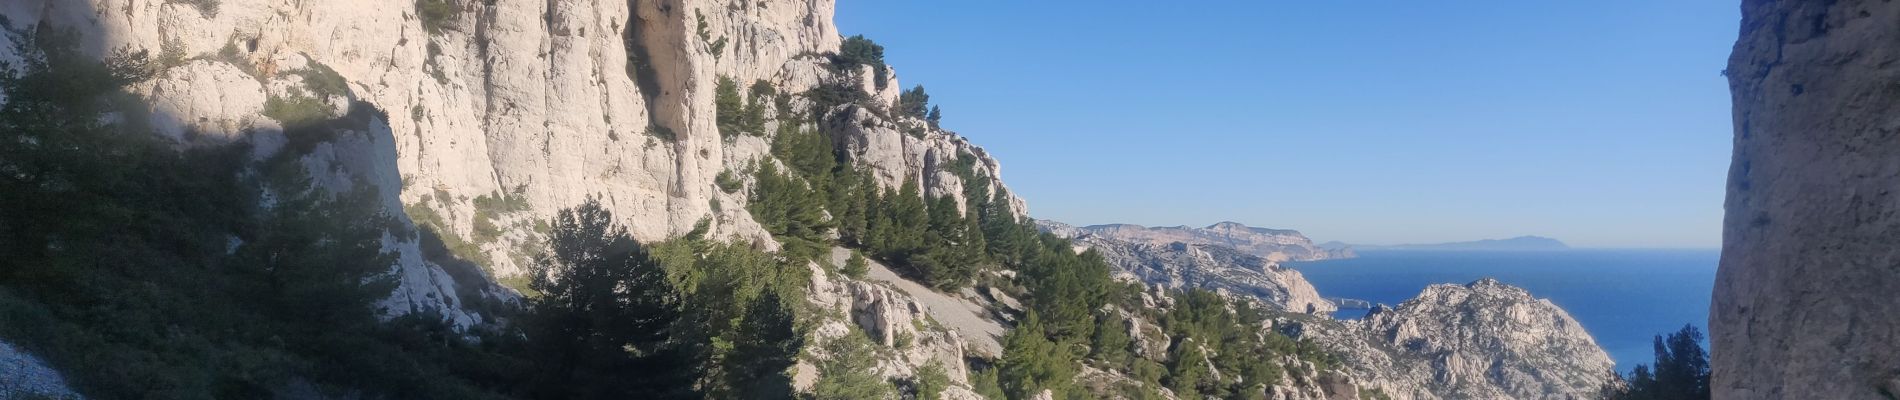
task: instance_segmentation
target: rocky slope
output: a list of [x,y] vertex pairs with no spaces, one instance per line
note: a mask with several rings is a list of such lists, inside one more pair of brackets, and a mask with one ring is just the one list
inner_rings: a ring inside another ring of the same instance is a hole
[[1489,278],[1464,285],[1435,284],[1397,307],[1376,306],[1363,320],[1342,321],[1312,318],[1286,319],[1282,329],[1340,352],[1348,375],[1360,378],[1359,386],[1375,388],[1395,399],[1573,399],[1590,398],[1611,377],[1613,362],[1586,331],[1560,307],[1516,287]]
[[1076,228],[1046,220],[1037,222],[1042,229],[1060,235],[1070,235],[1076,246],[1096,250],[1112,265],[1118,267],[1118,273],[1133,277],[1145,283],[1173,290],[1189,288],[1204,288],[1230,294],[1254,297],[1282,311],[1312,314],[1328,314],[1338,309],[1332,302],[1321,297],[1299,271],[1281,267],[1277,262],[1225,246],[1177,242],[1163,243],[1138,243],[1115,239],[1109,236],[1093,234],[1091,228]]
[[1275,262],[1294,261],[1305,261],[1354,257],[1350,249],[1322,249],[1297,231],[1251,227],[1235,222],[1223,222],[1200,228],[1184,226],[1166,227],[1147,227],[1129,224],[1115,224],[1075,227],[1050,221],[1038,221],[1056,232],[1066,232],[1070,236],[1088,234],[1138,244],[1164,245],[1176,242],[1191,244],[1225,246]]
[[[726,76],[748,89],[761,80],[780,93],[802,93],[827,82],[845,82],[880,105],[895,102],[900,86],[894,75],[834,70],[825,54],[837,52],[841,39],[830,17],[835,4],[827,0],[744,2],[676,0],[665,1],[423,2],[253,0],[191,1],[22,0],[0,3],[12,39],[41,24],[79,32],[86,50],[99,55],[111,50],[146,51],[160,59],[165,69],[136,90],[149,100],[157,132],[185,143],[250,142],[261,159],[285,148],[284,124],[268,114],[299,99],[312,99],[335,116],[363,109],[357,129],[338,133],[303,158],[321,184],[341,189],[360,179],[380,191],[387,209],[443,238],[457,254],[503,281],[519,274],[539,237],[528,226],[592,195],[628,221],[639,240],[675,237],[707,219],[714,237],[732,237],[768,248],[776,246],[745,210],[746,196],[719,190],[714,180],[723,172],[741,173],[771,157],[769,136],[722,137],[715,122],[714,82]],[[886,188],[915,178],[926,195],[962,197],[964,184],[949,161],[972,156],[974,176],[1000,183],[997,162],[963,139],[919,121],[859,107],[836,110],[832,119],[853,128],[836,142]],[[394,313],[436,308],[465,326],[481,320],[466,297],[508,298],[508,291],[454,271],[450,260],[425,256],[417,236],[391,235],[385,243],[401,255],[402,285],[385,306]],[[418,12],[422,3],[445,3],[447,11]],[[13,60],[12,46],[0,46],[0,60]],[[793,108],[808,107],[808,98],[791,95]],[[1017,214],[1025,210],[1020,199],[1007,197]]]
[[[1295,270],[1281,268],[1275,262],[1220,245],[1173,242],[1165,244],[1130,243],[1051,221],[1038,221],[1043,230],[1072,237],[1079,249],[1095,249],[1126,275],[1151,285],[1155,291],[1202,288],[1251,297],[1290,313],[1275,327],[1293,336],[1314,341],[1343,356],[1337,370],[1295,371],[1269,392],[1286,399],[1357,398],[1360,388],[1375,390],[1397,399],[1452,399],[1477,398],[1557,399],[1590,398],[1609,379],[1613,363],[1589,334],[1561,308],[1524,290],[1489,279],[1462,285],[1434,285],[1397,307],[1375,306],[1365,319],[1340,321],[1328,317],[1337,307],[1322,296]],[[1154,337],[1154,329],[1140,329],[1147,321],[1134,320],[1130,325],[1130,337]],[[1171,307],[1156,294],[1143,294],[1155,308]],[[1113,381],[1112,376],[1097,375],[1096,380]]]
[[1900,204],[1894,192],[1900,185],[1900,141],[1895,141],[1896,113],[1900,98],[1891,85],[1900,67],[1900,3],[1857,0],[1816,2],[1743,0],[1740,34],[1726,69],[1734,104],[1734,154],[1728,178],[1723,250],[1711,310],[1712,390],[1715,398],[1758,399],[1830,398],[1837,399],[1891,399],[1900,394],[1900,303],[1892,299],[1900,290]]

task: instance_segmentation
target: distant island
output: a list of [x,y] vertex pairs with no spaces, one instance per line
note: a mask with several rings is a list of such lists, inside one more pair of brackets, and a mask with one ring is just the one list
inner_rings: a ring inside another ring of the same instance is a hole
[[1425,244],[1377,245],[1347,244],[1335,241],[1318,245],[1323,249],[1346,248],[1363,251],[1408,250],[1461,251],[1538,251],[1569,250],[1569,246],[1556,239],[1538,236],[1522,236],[1506,239],[1488,239],[1473,241]]

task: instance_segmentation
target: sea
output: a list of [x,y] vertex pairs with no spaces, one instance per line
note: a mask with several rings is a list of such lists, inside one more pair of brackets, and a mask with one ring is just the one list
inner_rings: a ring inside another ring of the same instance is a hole
[[[1535,297],[1550,299],[1574,317],[1615,360],[1618,370],[1626,373],[1634,366],[1654,361],[1653,338],[1691,324],[1705,332],[1719,250],[1639,250],[1582,249],[1541,251],[1361,251],[1358,258],[1290,263],[1285,264],[1302,272],[1322,296],[1359,299],[1393,306],[1413,297],[1430,284],[1463,284],[1487,277],[1526,289]],[[1366,309],[1346,309],[1335,313],[1336,318],[1352,319],[1364,316]]]

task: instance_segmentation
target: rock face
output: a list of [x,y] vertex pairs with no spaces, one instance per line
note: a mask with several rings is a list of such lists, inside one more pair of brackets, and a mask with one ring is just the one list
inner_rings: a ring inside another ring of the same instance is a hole
[[1377,389],[1396,399],[1467,399],[1490,398],[1535,399],[1590,399],[1612,375],[1613,362],[1586,331],[1561,308],[1522,289],[1487,279],[1464,285],[1433,285],[1395,308],[1377,307],[1362,320],[1346,321],[1311,319],[1288,321],[1285,325],[1289,332],[1340,352],[1348,374],[1361,378],[1360,386]]
[[[438,308],[464,326],[481,320],[461,296],[509,297],[509,292],[480,279],[458,281],[455,277],[489,275],[505,278],[522,272],[528,251],[540,241],[531,229],[503,229],[504,235],[483,235],[495,227],[526,227],[590,197],[599,198],[640,240],[659,240],[685,233],[701,220],[710,221],[711,235],[775,248],[771,238],[745,211],[746,195],[719,190],[715,177],[730,171],[748,181],[747,167],[771,161],[770,134],[722,136],[715,122],[714,83],[727,76],[745,90],[761,80],[780,93],[799,93],[828,82],[844,82],[879,104],[893,104],[901,86],[893,75],[878,83],[869,74],[832,68],[826,55],[840,46],[831,0],[760,1],[656,0],[449,1],[451,14],[419,13],[411,1],[226,0],[203,2],[152,0],[19,0],[0,3],[0,16],[19,33],[43,24],[80,33],[85,50],[101,55],[110,49],[143,50],[168,61],[158,77],[135,88],[150,101],[158,133],[187,144],[251,142],[262,159],[280,150],[285,140],[281,123],[265,114],[273,100],[310,97],[340,116],[363,110],[360,128],[304,157],[313,175],[343,187],[360,178],[381,193],[388,210],[449,239],[470,243],[478,254],[454,254],[459,259],[477,259],[488,274],[448,274],[444,261],[424,256],[418,236],[392,235],[385,242],[401,256],[401,288],[384,306],[394,313]],[[998,162],[960,137],[913,118],[859,109],[833,110],[825,121],[846,121],[856,128],[833,140],[887,187],[915,178],[928,194],[962,197],[965,181],[949,167],[954,159],[973,158],[966,175],[1000,183]],[[0,60],[16,59],[12,45],[0,46]],[[1004,195],[1017,214],[1026,212],[1020,199]],[[810,107],[802,96],[791,96],[794,110]]]
[[1130,275],[1145,283],[1171,289],[1202,288],[1224,293],[1255,297],[1286,312],[1326,315],[1338,309],[1332,302],[1320,296],[1299,271],[1282,267],[1278,263],[1223,246],[1187,244],[1178,242],[1163,244],[1130,243],[1099,236],[1087,235],[1071,239],[1078,245],[1095,250],[1123,273]]
[[1275,262],[1294,261],[1305,261],[1354,257],[1350,249],[1323,249],[1295,230],[1256,228],[1233,222],[1222,222],[1202,228],[1184,226],[1168,227],[1146,227],[1128,224],[1116,224],[1073,227],[1057,223],[1062,231],[1071,232],[1071,236],[1082,234],[1094,235],[1132,243],[1162,245],[1177,242],[1200,245],[1217,245],[1231,248]]
[[[1000,349],[992,334],[1000,335],[1003,328],[991,321],[994,332],[976,327],[958,326],[967,317],[955,314],[969,310],[934,298],[945,296],[908,281],[892,282],[874,278],[859,280],[828,272],[844,265],[847,252],[836,248],[828,268],[813,268],[808,301],[818,309],[839,311],[819,313],[810,340],[820,343],[845,336],[854,328],[863,331],[877,346],[875,350],[880,360],[877,373],[889,379],[902,380],[915,379],[922,367],[932,364],[943,366],[951,385],[943,395],[944,399],[980,399],[969,386],[967,357],[999,357]],[[807,360],[802,360],[795,369],[794,380],[802,391],[817,380],[818,370]],[[872,263],[873,273],[895,277],[885,266]],[[975,334],[975,344],[965,340],[967,334]],[[824,346],[807,346],[816,352]],[[972,349],[978,354],[966,354],[966,349]]]
[[1811,398],[1878,399],[1900,395],[1900,303],[1893,299],[1900,290],[1900,163],[1900,113],[1900,94],[1892,87],[1900,68],[1900,3],[1865,0],[1815,2],[1744,0],[1740,33],[1727,68],[1734,105],[1734,155],[1728,180],[1723,250],[1711,309],[1712,391],[1716,398],[1757,399]]

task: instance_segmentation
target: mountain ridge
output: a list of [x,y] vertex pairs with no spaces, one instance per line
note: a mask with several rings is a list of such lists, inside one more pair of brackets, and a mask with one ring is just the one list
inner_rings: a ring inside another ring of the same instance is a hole
[[1037,220],[1042,229],[1066,236],[1077,237],[1088,235],[1099,236],[1132,243],[1156,245],[1165,245],[1176,242],[1201,245],[1220,245],[1258,256],[1275,263],[1289,261],[1310,261],[1327,259],[1350,258],[1354,256],[1350,249],[1323,249],[1314,245],[1312,241],[1296,230],[1251,227],[1238,222],[1224,221],[1201,227],[1183,225],[1163,227],[1151,227],[1133,224],[1102,224],[1079,227],[1051,220]]

